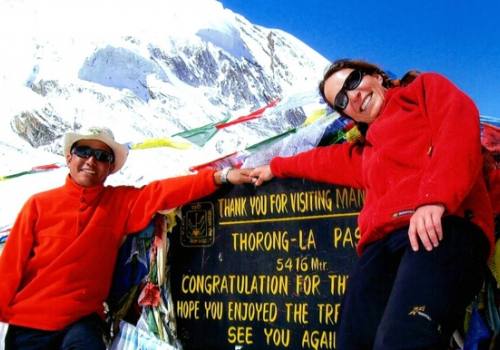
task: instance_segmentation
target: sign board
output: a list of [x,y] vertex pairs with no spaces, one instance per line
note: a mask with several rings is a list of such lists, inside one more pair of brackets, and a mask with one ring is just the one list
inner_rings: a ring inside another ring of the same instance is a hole
[[185,349],[335,349],[337,324],[339,320],[340,302],[345,290],[350,270],[356,258],[355,246],[359,238],[357,216],[363,203],[363,192],[355,189],[291,179],[272,181],[260,187],[237,186],[219,192],[214,196],[185,206],[182,211],[183,220],[172,240],[170,249],[171,283],[178,328],[178,335]]

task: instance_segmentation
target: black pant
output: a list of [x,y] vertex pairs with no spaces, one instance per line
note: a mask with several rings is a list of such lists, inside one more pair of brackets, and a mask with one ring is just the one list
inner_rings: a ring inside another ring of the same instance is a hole
[[24,327],[10,325],[6,335],[5,350],[54,350],[58,349],[67,350],[104,350],[105,347],[102,336],[102,321],[95,313],[82,319],[59,331],[46,331]]
[[465,219],[454,217],[446,217],[442,219],[443,231],[443,238],[438,247],[429,252],[421,246],[418,252],[412,251],[407,234],[408,228],[397,230],[384,239],[368,245],[350,275],[346,294],[343,302],[337,349],[343,350],[446,349],[453,331],[461,326],[466,306],[470,303],[474,295],[480,290],[484,277],[489,246],[486,238],[479,228]]

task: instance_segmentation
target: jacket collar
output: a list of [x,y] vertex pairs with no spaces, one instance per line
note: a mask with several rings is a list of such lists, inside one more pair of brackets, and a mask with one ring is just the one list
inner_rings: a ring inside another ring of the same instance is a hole
[[103,184],[98,185],[90,187],[84,187],[78,184],[73,180],[68,173],[64,187],[69,195],[73,196],[78,197],[85,203],[90,204],[102,193],[105,188]]
[[389,102],[392,98],[397,90],[399,90],[399,87],[392,87],[387,90],[384,97],[384,101],[382,105],[381,109],[379,113],[379,116],[382,115],[387,106]]

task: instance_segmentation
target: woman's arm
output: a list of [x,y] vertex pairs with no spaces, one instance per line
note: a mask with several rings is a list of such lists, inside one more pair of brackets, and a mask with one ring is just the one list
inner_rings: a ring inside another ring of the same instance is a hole
[[269,166],[258,167],[249,175],[255,178],[254,183],[257,185],[274,177],[285,178],[295,177],[296,178],[303,178],[314,181],[330,183],[349,186],[359,188],[363,187],[361,168],[362,164],[362,146],[346,143],[345,144],[320,147],[289,157],[277,157],[272,160]]

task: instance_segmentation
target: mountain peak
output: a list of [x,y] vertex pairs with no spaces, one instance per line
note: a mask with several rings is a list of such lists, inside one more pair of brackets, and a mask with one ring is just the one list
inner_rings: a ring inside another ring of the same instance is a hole
[[[174,134],[226,119],[232,120],[296,92],[314,91],[327,61],[296,38],[284,32],[255,25],[224,7],[216,0],[146,0],[140,3],[127,0],[119,3],[90,1],[77,3],[55,0],[41,3],[33,0],[3,2],[0,7],[5,19],[0,25],[2,51],[1,94],[8,103],[0,106],[2,128],[0,128],[0,166],[6,175],[24,170],[29,163],[33,166],[56,161],[62,163],[61,138],[65,132],[94,125],[111,127],[121,142],[137,143],[149,138],[171,138]],[[129,161],[121,172],[112,176],[111,183],[139,185],[153,179],[185,173],[189,167],[247,147],[297,126],[306,118],[306,112],[300,106],[261,118],[258,122],[250,122],[221,130],[201,148],[195,145],[189,150],[161,148],[149,151],[133,151]],[[9,223],[28,195],[53,185],[54,181],[39,181],[37,185],[27,186],[24,180],[13,179],[0,184],[0,195],[12,186],[23,185],[9,211],[0,210],[0,225]],[[65,176],[63,172],[54,172],[54,176]]]

